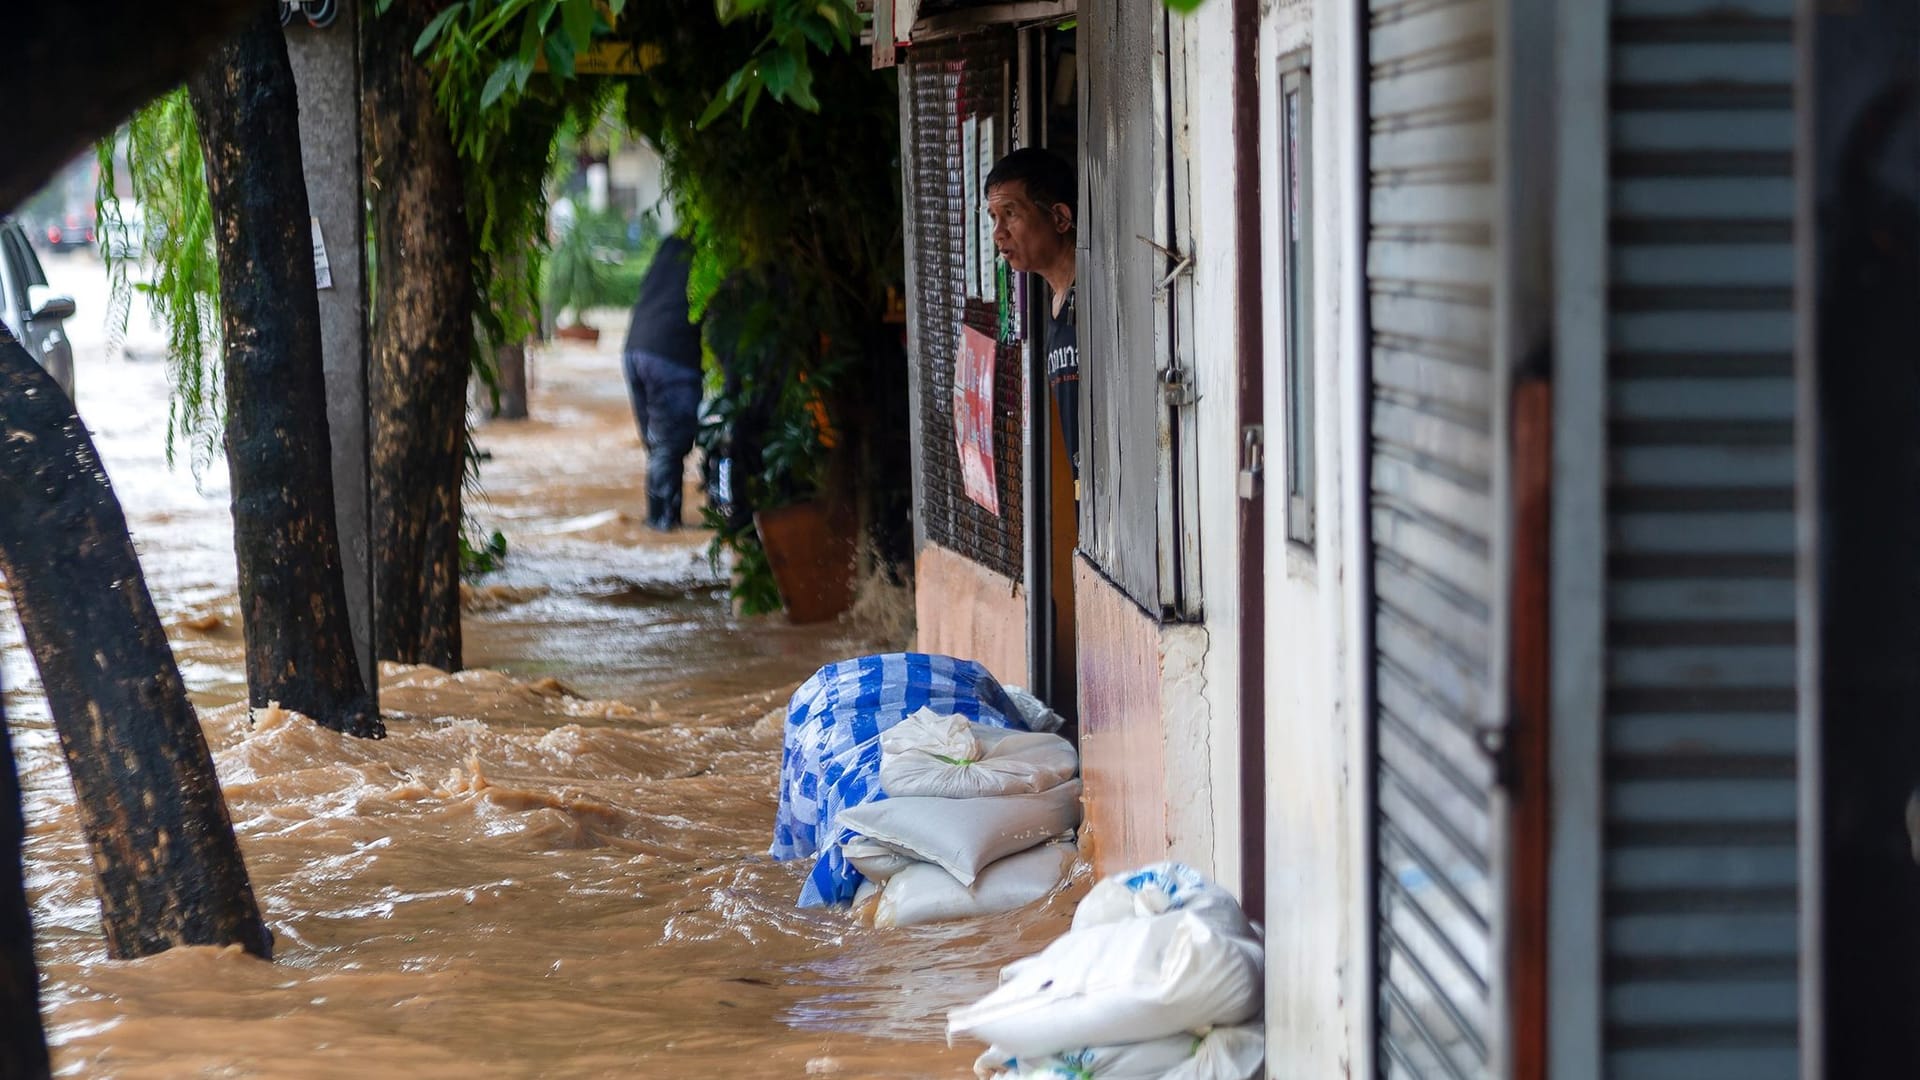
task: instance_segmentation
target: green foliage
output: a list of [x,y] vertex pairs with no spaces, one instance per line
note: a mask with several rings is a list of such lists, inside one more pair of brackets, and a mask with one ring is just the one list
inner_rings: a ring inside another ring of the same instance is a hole
[[748,122],[763,91],[777,101],[790,103],[808,111],[819,112],[820,103],[813,90],[814,73],[809,58],[813,50],[830,57],[836,52],[850,50],[859,30],[861,16],[853,0],[715,0],[715,9],[721,24],[749,22],[766,24],[766,33],[701,113],[696,126],[706,128],[738,102],[743,126]]
[[[156,318],[166,329],[171,384],[165,454],[172,465],[178,444],[188,443],[196,477],[219,450],[224,418],[223,375],[220,358],[219,272],[212,232],[212,215],[197,126],[184,88],[158,98],[134,115],[126,128],[124,144],[130,191],[142,207],[140,257],[122,258],[103,243],[111,287],[110,311],[119,335],[124,335],[134,291],[144,294]],[[106,223],[123,220],[117,191],[116,141],[110,137],[96,146],[101,173],[97,209],[103,237],[112,234]],[[134,281],[129,269],[148,269],[147,281]]]
[[703,523],[715,532],[708,550],[709,564],[718,571],[724,551],[733,551],[733,563],[729,594],[742,615],[755,616],[779,612],[783,607],[771,566],[750,518],[743,523],[710,505],[702,508]]
[[483,537],[471,522],[463,522],[460,538],[460,572],[462,578],[470,580],[498,570],[504,565],[508,547],[504,535],[497,529]]
[[[895,145],[897,97],[892,75],[845,56],[829,57],[804,84],[816,107],[715,113],[708,80],[715,65],[760,55],[767,41],[736,17],[732,22],[704,17],[705,0],[666,0],[635,40],[662,59],[644,75],[628,79],[625,97],[628,124],[662,151],[683,230],[694,249],[688,296],[721,374],[703,447],[733,460],[733,509],[715,541],[735,551],[735,593],[744,610],[755,610],[772,588],[751,524],[751,511],[834,493],[828,480],[836,450],[828,441],[835,416],[880,407],[866,396],[867,342],[885,306],[885,289],[900,277],[901,227]],[[775,5],[766,18],[777,23],[785,9]]]
[[[719,545],[735,551],[738,599],[754,611],[770,601],[772,585],[750,523],[753,509],[818,495],[833,457],[826,422],[846,401],[859,401],[868,341],[900,268],[899,183],[894,157],[897,100],[893,77],[842,53],[856,41],[860,18],[854,0],[658,0],[641,20],[608,20],[590,0],[463,0],[442,11],[416,44],[436,69],[436,92],[467,167],[471,198],[494,209],[492,231],[476,226],[483,258],[526,251],[546,210],[542,171],[502,158],[504,144],[527,150],[535,133],[550,167],[555,139],[580,139],[598,131],[607,108],[622,109],[626,125],[662,152],[683,231],[695,249],[688,299],[719,371],[718,420],[704,442],[709,451],[737,455],[735,503],[716,531]],[[560,307],[608,286],[585,238],[552,251],[550,301]],[[617,43],[645,69],[639,75],[601,79],[574,78],[574,60],[599,40]],[[762,96],[797,108],[754,110]],[[717,86],[715,71],[733,73]]]
[[589,307],[626,307],[632,303],[659,237],[644,230],[638,244],[629,240],[625,222],[610,212],[583,211],[554,247],[547,262],[544,294],[549,310],[556,314],[571,308],[577,317]]

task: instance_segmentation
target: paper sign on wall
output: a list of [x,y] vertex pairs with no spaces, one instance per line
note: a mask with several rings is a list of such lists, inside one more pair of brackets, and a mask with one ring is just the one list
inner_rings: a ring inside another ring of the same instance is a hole
[[320,223],[316,217],[310,217],[315,279],[317,288],[323,289],[332,288],[330,265],[325,247]]
[[965,297],[980,296],[978,235],[978,222],[984,211],[977,184],[978,118],[968,115],[961,123],[963,226],[963,262],[965,276],[963,286]]
[[975,217],[977,236],[975,245],[976,259],[974,270],[978,288],[972,295],[991,301],[997,300],[997,252],[993,239],[994,225],[990,214],[984,210],[987,195],[985,182],[997,160],[996,124],[992,116],[982,117],[976,130],[977,144],[974,160],[974,188],[979,209]]
[[994,462],[994,432],[993,395],[996,349],[993,338],[967,327],[962,327],[956,351],[953,397],[953,419],[964,490],[966,496],[996,516],[1000,515]]

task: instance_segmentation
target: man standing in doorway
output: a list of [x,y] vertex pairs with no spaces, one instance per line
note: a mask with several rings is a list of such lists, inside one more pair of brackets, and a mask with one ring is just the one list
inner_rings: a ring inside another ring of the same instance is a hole
[[988,212],[994,221],[993,242],[1012,269],[1039,274],[1049,285],[1050,309],[1043,343],[1058,422],[1075,480],[1075,500],[1079,495],[1078,357],[1075,306],[1077,189],[1074,167],[1056,155],[1038,148],[1022,148],[1011,153],[996,164],[985,181]]
[[688,283],[692,250],[683,239],[669,236],[662,241],[641,284],[624,347],[624,370],[638,430],[648,450],[647,525],[662,532],[681,527],[684,460],[695,442],[702,391],[700,326],[689,321]]

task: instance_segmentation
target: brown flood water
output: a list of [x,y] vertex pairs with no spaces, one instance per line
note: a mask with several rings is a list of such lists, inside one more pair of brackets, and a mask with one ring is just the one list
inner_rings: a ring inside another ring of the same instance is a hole
[[[900,645],[902,597],[870,597],[877,618],[818,629],[731,617],[698,531],[663,540],[641,528],[643,461],[612,350],[559,349],[536,360],[535,421],[481,429],[486,493],[475,516],[507,533],[510,564],[474,594],[465,622],[467,673],[390,666],[381,676],[390,739],[354,741],[283,713],[246,714],[223,470],[208,469],[200,486],[161,460],[165,394],[160,362],[107,358],[78,325],[81,411],[99,440],[218,766],[254,887],[278,944],[271,965],[228,950],[193,947],[129,963],[106,960],[70,788],[17,624],[0,591],[0,663],[27,801],[29,874],[48,1028],[58,1075],[94,1077],[577,1076],[966,1077],[977,1047],[944,1045],[945,1011],[986,992],[999,966],[1064,931],[1069,896],[1016,915],[918,929],[873,931],[842,915],[793,909],[805,866],[768,860],[783,705],[789,692],[822,662]],[[82,260],[49,275],[98,273]]]

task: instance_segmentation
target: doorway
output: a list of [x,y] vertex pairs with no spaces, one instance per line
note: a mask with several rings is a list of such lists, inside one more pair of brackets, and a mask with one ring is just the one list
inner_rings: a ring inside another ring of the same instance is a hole
[[[1066,720],[1071,738],[1078,732],[1076,614],[1073,580],[1073,557],[1079,533],[1075,482],[1048,382],[1043,332],[1052,302],[1047,285],[1036,275],[1026,275],[1025,297],[1028,369],[1029,461],[1034,462],[1029,523],[1031,675],[1036,691]],[[1071,162],[1079,162],[1079,107],[1076,30],[1056,25],[1031,28],[1023,33],[1024,87],[1020,108],[1025,138]]]

